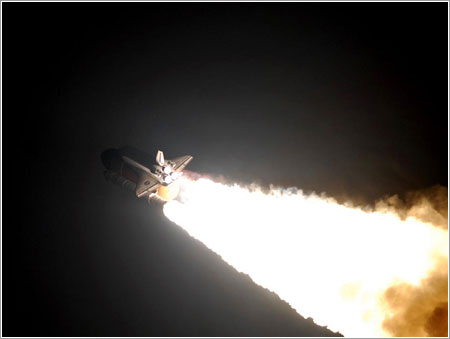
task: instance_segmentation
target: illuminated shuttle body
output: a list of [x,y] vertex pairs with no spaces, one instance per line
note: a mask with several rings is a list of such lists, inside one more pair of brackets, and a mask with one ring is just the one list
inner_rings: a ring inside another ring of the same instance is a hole
[[162,151],[158,151],[156,157],[156,164],[153,165],[154,172],[140,163],[122,154],[119,150],[111,149],[102,153],[102,161],[106,169],[105,174],[106,178],[111,181],[135,192],[136,196],[140,198],[145,197],[149,199],[156,198],[165,201],[172,200],[178,195],[179,187],[176,182],[182,175],[182,171],[193,158],[192,156],[188,155],[170,160],[165,160],[164,155]]

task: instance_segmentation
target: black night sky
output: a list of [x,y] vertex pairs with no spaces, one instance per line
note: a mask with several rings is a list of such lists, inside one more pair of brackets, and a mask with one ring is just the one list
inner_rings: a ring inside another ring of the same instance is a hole
[[334,335],[297,314],[275,295],[255,285],[249,277],[238,273],[186,232],[163,217],[162,212],[105,180],[99,154],[107,148],[129,145],[151,154],[162,148],[169,158],[191,153],[194,157],[189,170],[224,176],[231,182],[272,184],[325,193],[333,197],[368,203],[385,196],[440,185],[447,186],[447,65],[448,3],[26,3],[2,3],[3,55],[2,194],[3,336],[315,336]]

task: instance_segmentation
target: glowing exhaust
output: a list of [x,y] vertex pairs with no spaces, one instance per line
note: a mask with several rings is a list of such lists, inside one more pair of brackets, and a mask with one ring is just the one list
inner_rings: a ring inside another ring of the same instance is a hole
[[[348,336],[408,336],[447,335],[447,316],[436,315],[436,310],[440,307],[446,315],[448,305],[448,230],[420,220],[411,215],[402,220],[392,208],[384,206],[374,210],[367,210],[338,204],[332,199],[315,195],[307,196],[297,189],[284,190],[274,189],[266,193],[260,189],[225,185],[205,179],[194,181],[182,178],[180,200],[168,202],[164,207],[165,215],[207,246],[240,272],[245,272],[258,284],[276,293],[304,317],[312,317],[316,323]],[[431,281],[438,281],[437,288],[430,289]],[[421,214],[426,214],[426,207],[416,208]]]

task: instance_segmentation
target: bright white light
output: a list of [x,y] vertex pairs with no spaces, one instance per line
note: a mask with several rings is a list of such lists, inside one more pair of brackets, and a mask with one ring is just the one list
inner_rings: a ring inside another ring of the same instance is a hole
[[182,173],[183,172],[173,172],[171,175],[171,176],[173,179],[174,180],[175,180],[181,177]]
[[218,254],[239,271],[248,274],[256,283],[277,293],[304,317],[312,317],[315,322],[347,336],[361,336],[372,337],[390,335],[381,328],[388,311],[380,299],[386,289],[396,283],[404,282],[417,286],[435,266],[438,259],[448,260],[448,232],[411,217],[403,221],[394,213],[370,212],[337,204],[334,200],[313,195],[306,196],[300,191],[273,190],[267,194],[258,189],[253,191],[237,186],[228,186],[203,179],[192,181],[181,178],[182,190],[180,201],[170,201],[164,207],[165,215]]

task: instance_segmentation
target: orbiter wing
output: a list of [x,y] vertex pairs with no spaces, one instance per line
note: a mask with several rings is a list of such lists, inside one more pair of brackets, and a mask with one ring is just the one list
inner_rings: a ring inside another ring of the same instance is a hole
[[150,193],[154,191],[161,185],[158,179],[154,177],[155,176],[151,173],[143,173],[139,176],[139,180],[136,187],[136,193],[137,197],[141,197]]
[[148,168],[125,156],[123,156],[124,161],[132,165],[138,172],[139,179],[138,180],[135,193],[137,197],[141,197],[152,192],[156,190],[161,183],[159,180]]
[[176,171],[182,171],[193,158],[193,157],[189,155],[185,155],[187,156],[184,156],[167,161],[170,163],[172,163],[172,168]]

